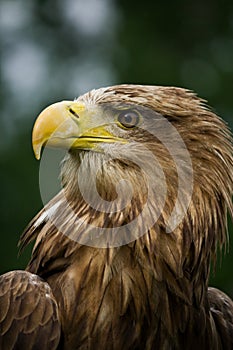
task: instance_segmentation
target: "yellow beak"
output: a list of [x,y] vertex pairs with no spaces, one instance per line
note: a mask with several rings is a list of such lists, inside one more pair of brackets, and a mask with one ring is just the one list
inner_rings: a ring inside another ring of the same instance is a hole
[[123,139],[115,137],[110,132],[106,130],[106,127],[109,123],[104,122],[99,108],[95,106],[89,110],[83,103],[74,101],[63,101],[51,105],[41,112],[34,125],[32,136],[32,143],[35,156],[38,160],[40,157],[42,148],[45,144],[51,147],[71,149],[69,148],[90,149],[96,148],[97,144],[104,142],[110,143],[118,141],[125,143],[127,142]]

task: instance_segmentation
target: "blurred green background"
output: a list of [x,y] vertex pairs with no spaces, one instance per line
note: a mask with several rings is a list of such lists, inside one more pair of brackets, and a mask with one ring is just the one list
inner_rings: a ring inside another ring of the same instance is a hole
[[[1,170],[0,178],[1,194],[0,273],[24,267],[29,258],[30,249],[17,259],[17,242],[24,228],[42,206],[39,188],[39,163],[34,158],[31,147],[31,130],[35,118],[45,106],[59,100],[72,99],[92,88],[121,83],[134,83],[182,86],[195,90],[199,95],[208,100],[210,105],[233,127],[233,1],[229,0],[222,2],[215,0],[200,1],[180,0],[173,1],[98,0],[0,0],[1,70],[0,111],[0,148]],[[215,276],[211,278],[211,283],[233,296],[233,231],[230,225],[230,253],[224,257],[222,264],[218,264]]]

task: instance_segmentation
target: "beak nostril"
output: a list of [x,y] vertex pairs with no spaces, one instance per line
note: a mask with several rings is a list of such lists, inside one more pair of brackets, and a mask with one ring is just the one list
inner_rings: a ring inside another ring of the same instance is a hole
[[77,118],[79,118],[79,115],[71,108],[69,108],[69,112]]

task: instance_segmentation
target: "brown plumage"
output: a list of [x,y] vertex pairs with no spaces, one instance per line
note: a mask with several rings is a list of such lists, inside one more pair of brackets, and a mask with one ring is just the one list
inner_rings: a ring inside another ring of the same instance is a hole
[[[62,165],[63,190],[47,204],[31,222],[22,236],[20,243],[23,249],[30,241],[35,240],[32,256],[25,272],[11,272],[0,277],[0,349],[7,349],[141,349],[233,349],[233,302],[221,291],[208,287],[211,259],[215,260],[218,248],[227,245],[227,211],[232,216],[233,163],[231,135],[225,123],[210,110],[194,93],[181,88],[131,85],[120,85],[91,91],[73,102],[62,102],[62,111],[77,123],[82,123],[82,114],[85,108],[85,123],[89,123],[88,138],[84,132],[72,145]],[[167,225],[177,202],[185,210],[184,215],[174,227]],[[34,149],[37,157],[48,138],[37,140],[36,136],[43,127],[39,124],[34,134]],[[186,154],[181,143],[175,140],[175,129],[168,130],[166,122],[176,128],[187,149],[192,167],[188,166]],[[100,198],[109,205],[111,210],[102,210],[101,201],[93,199],[93,178]],[[185,186],[181,186],[179,198],[179,174],[176,159],[180,160]],[[51,146],[63,146],[64,139],[52,137]],[[150,203],[145,217],[139,218],[145,203]],[[132,190],[130,201],[123,203],[130,185]],[[100,228],[105,234],[97,236],[90,226]],[[129,231],[128,226],[135,218],[139,219],[133,230]],[[136,112],[140,117],[140,124],[131,124]],[[94,202],[88,202],[83,194],[87,194]],[[166,188],[165,198],[163,203],[164,184]],[[62,132],[69,140],[64,127]],[[116,189],[122,178],[121,188]],[[191,197],[189,202],[189,192],[191,188]],[[81,181],[77,182],[77,173]],[[51,122],[46,115],[45,120]]]

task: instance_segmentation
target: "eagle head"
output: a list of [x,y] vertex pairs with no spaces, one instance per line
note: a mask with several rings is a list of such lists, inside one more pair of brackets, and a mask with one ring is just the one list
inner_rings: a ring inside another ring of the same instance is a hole
[[67,149],[67,154],[62,166],[63,197],[67,204],[54,219],[54,223],[65,235],[79,243],[97,247],[117,247],[137,241],[139,252],[149,263],[159,280],[165,272],[168,276],[171,272],[178,278],[186,272],[194,276],[197,269],[202,279],[208,280],[210,258],[215,255],[218,244],[223,245],[227,240],[227,210],[232,214],[232,201],[233,165],[231,135],[225,123],[205,105],[205,101],[199,98],[192,92],[183,88],[131,85],[119,85],[90,91],[73,101],[62,101],[47,107],[39,116],[35,123],[33,131],[33,147],[36,158],[40,158],[41,150],[45,145]]

